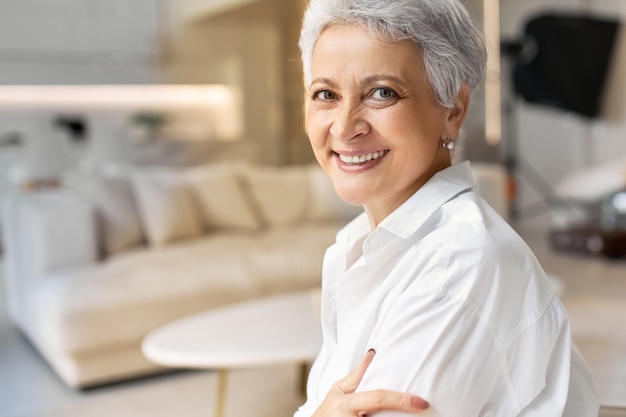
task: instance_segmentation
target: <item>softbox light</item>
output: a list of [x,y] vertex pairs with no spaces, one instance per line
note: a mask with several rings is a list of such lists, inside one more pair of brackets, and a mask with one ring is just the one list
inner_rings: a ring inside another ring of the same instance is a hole
[[599,117],[602,93],[611,59],[612,52],[619,26],[619,21],[594,17],[558,14],[543,14],[532,18],[526,23],[523,37],[518,48],[514,48],[516,55],[513,71],[513,84],[515,91],[526,101],[556,107],[590,118]]

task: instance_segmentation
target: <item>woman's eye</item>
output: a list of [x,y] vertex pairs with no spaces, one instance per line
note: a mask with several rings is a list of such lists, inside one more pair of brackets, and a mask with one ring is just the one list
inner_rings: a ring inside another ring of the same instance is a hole
[[337,98],[336,94],[328,90],[323,90],[316,92],[313,96],[314,99],[318,99],[326,101],[333,100]]
[[374,89],[371,95],[372,98],[376,100],[388,100],[397,97],[396,93],[393,89],[385,87],[381,87]]

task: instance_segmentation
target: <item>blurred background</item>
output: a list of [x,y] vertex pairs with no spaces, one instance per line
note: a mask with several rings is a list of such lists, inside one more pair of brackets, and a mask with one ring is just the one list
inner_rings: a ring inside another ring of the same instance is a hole
[[[310,163],[314,159],[304,132],[303,106],[304,94],[297,41],[306,0],[0,0],[0,204],[7,194],[56,189],[108,163],[179,168],[221,161],[243,160],[262,165],[284,166]],[[498,176],[496,193],[506,202],[507,220],[527,238],[550,270],[564,276],[585,271],[564,286],[577,289],[575,294],[598,293],[611,297],[609,316],[626,311],[626,265],[622,259],[571,258],[569,253],[607,255],[593,251],[586,234],[574,243],[571,234],[574,226],[591,227],[619,235],[612,258],[626,256],[626,33],[621,25],[626,17],[625,0],[466,0],[465,5],[486,32],[490,49],[487,80],[475,92],[464,132],[465,142],[456,158],[489,165],[488,175]],[[611,406],[626,407],[626,351],[610,351],[622,360],[602,365],[610,374],[602,386]],[[612,329],[606,344],[624,350],[626,335]],[[589,309],[571,313],[583,322]],[[603,351],[588,343],[587,356]],[[593,323],[585,322],[583,328],[593,332]],[[0,400],[0,416],[18,417],[4,412]],[[609,273],[610,284],[597,279]],[[607,408],[604,415],[623,415]],[[0,370],[3,358],[0,343]]]
[[[203,161],[239,157],[275,165],[307,162],[313,159],[303,129],[302,105],[303,97],[297,39],[305,0],[140,0],[134,1],[64,0],[49,2],[38,0],[0,0],[0,184],[50,178],[69,167],[124,157],[138,163],[171,164],[196,164],[200,148]],[[510,0],[470,0],[465,3],[490,38],[491,58],[488,82],[477,90],[466,127],[463,159],[491,161],[504,164],[512,153],[519,164],[528,162],[546,184],[554,187],[578,170],[611,161],[626,153],[626,80],[626,47],[622,30],[609,37],[582,21],[574,31],[558,18],[600,19],[618,23],[626,7],[620,0],[533,0],[521,2]],[[574,33],[585,42],[553,59],[563,63],[547,72],[536,66],[527,69],[526,76],[543,78],[524,86],[534,93],[534,102],[523,100],[530,95],[515,89],[512,75],[521,60],[532,59],[532,43],[526,42],[523,54],[515,48],[528,39],[527,23],[543,15],[557,15],[534,32],[546,53],[553,54],[554,44]],[[598,90],[585,96],[593,108],[585,114],[554,97],[542,90],[548,82],[563,79],[562,71],[585,66],[590,67],[559,87],[569,90],[594,82]],[[527,202],[543,201],[546,193],[520,169],[519,197]],[[590,54],[602,44],[605,54]],[[193,147],[195,159],[185,154]],[[598,80],[590,81],[590,70]],[[37,156],[45,152],[45,163]],[[175,86],[186,91],[174,93]]]

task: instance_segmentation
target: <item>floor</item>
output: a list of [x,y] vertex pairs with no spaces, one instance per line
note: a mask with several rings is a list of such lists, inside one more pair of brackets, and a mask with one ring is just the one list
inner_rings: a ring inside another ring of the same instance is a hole
[[[148,378],[82,391],[76,391],[66,387],[21,337],[3,327],[0,332],[0,417],[189,417],[212,416],[217,386],[216,373],[208,371],[185,371]],[[279,367],[232,372],[229,377],[228,393],[226,405],[226,417],[251,416],[250,410],[255,410],[252,415],[262,417],[289,417],[303,400],[298,390],[298,366],[277,366]]]
[[[216,375],[212,371],[180,372],[83,391],[75,391],[65,387],[47,365],[7,320],[4,305],[3,282],[0,278],[0,417],[134,417],[212,416],[216,385]],[[548,247],[541,230],[529,228],[522,235],[529,243],[548,272],[560,278],[563,285],[562,299],[571,317],[573,338],[592,369],[599,387],[603,408],[600,417],[626,417],[626,289],[626,260],[616,261],[553,253]],[[240,417],[252,415],[256,417],[289,417],[303,400],[298,391],[298,366],[285,365],[276,367],[234,372],[229,380],[229,394],[226,406],[226,417]]]

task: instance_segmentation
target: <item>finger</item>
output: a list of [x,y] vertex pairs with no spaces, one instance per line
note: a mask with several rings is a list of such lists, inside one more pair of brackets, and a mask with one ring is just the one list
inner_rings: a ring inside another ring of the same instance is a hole
[[343,393],[352,393],[356,390],[362,379],[366,371],[373,359],[376,352],[372,348],[366,352],[366,353],[363,359],[359,365],[351,372],[345,377],[337,382],[336,385]]
[[423,399],[414,395],[386,390],[375,390],[353,394],[349,400],[349,409],[357,411],[359,415],[365,415],[379,411],[386,410],[401,411],[415,413],[423,411],[429,408],[429,403]]

